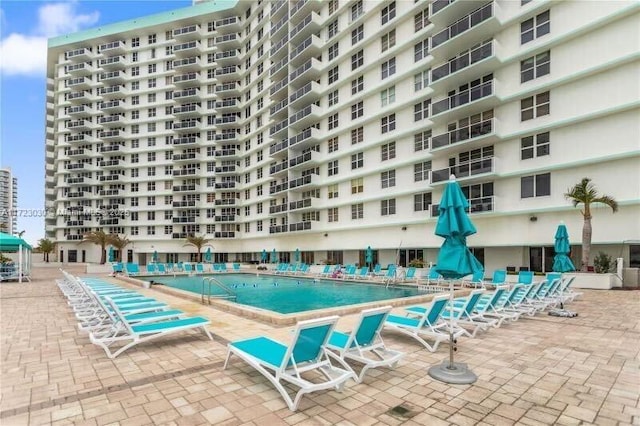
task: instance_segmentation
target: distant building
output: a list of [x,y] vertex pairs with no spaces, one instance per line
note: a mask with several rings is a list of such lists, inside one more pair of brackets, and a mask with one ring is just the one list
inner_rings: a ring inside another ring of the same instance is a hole
[[17,207],[17,199],[18,193],[17,182],[17,178],[13,177],[12,173],[10,168],[2,168],[0,171],[0,223],[2,227],[1,231],[7,233],[12,234],[17,233],[17,215],[13,212]]
[[80,243],[85,233],[97,229],[127,235],[132,242],[123,258],[145,263],[156,250],[162,262],[193,261],[193,248],[185,245],[186,236],[197,234],[213,240],[215,261],[257,260],[262,250],[276,249],[284,262],[299,248],[303,262],[362,263],[366,246],[374,248],[376,262],[406,264],[414,258],[434,262],[443,239],[434,235],[439,200],[450,175],[455,174],[470,203],[469,212],[479,232],[468,240],[488,271],[507,266],[543,271],[551,269],[555,228],[564,219],[571,233],[573,259],[579,259],[582,217],[563,194],[584,177],[592,178],[600,191],[619,200],[620,212],[594,208],[593,255],[601,250],[627,258],[632,247],[624,241],[640,240],[640,172],[638,23],[640,3],[632,1],[343,1],[215,1],[196,1],[194,6],[49,39],[47,79],[46,204],[62,214],[46,218],[47,235],[56,241],[66,260],[99,260],[98,248]]

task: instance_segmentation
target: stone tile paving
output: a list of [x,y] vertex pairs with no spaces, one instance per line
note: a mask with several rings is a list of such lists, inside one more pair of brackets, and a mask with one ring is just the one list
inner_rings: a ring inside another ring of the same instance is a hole
[[[216,340],[211,342],[199,332],[186,332],[140,345],[110,361],[101,349],[91,344],[87,336],[79,331],[71,311],[55,285],[50,272],[38,274],[32,284],[0,284],[0,424],[5,425],[39,424],[126,425],[164,424],[181,425],[219,424],[232,425],[321,425],[328,424],[359,425],[521,424],[525,425],[560,424],[640,425],[640,317],[636,314],[640,303],[640,292],[588,291],[569,307],[581,315],[576,318],[559,318],[543,315],[519,321],[460,342],[457,359],[469,364],[480,380],[472,386],[450,386],[432,380],[425,371],[448,356],[446,344],[433,354],[409,338],[390,332],[383,333],[388,346],[407,352],[406,358],[396,370],[372,370],[362,384],[349,383],[344,392],[320,392],[303,397],[298,413],[289,411],[280,396],[263,377],[236,359],[226,371],[222,370],[228,340],[264,334],[287,342],[292,327],[276,328],[150,290],[140,290],[191,313],[210,317]],[[347,330],[356,316],[341,318],[338,328]],[[399,405],[409,410],[401,416],[390,410]]]

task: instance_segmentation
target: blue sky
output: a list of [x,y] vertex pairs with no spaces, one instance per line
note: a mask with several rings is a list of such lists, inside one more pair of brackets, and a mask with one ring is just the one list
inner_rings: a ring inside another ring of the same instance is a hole
[[[0,167],[11,167],[14,174],[18,179],[18,208],[26,212],[40,210],[44,208],[44,165],[46,44],[47,38],[154,13],[190,6],[192,0],[82,1],[45,1],[3,0],[0,4]],[[24,230],[27,241],[34,243],[44,236],[44,219],[37,217],[18,217],[18,230]]]

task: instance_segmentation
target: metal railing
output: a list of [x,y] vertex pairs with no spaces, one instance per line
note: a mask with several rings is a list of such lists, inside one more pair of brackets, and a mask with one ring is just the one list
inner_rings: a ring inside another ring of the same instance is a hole
[[211,288],[212,284],[215,285],[224,291],[227,295],[219,296],[214,296],[214,298],[225,299],[236,299],[237,295],[226,286],[214,277],[204,277],[202,283],[202,287],[201,300],[202,304],[205,304],[205,285],[208,284],[207,300],[207,304],[211,305]]

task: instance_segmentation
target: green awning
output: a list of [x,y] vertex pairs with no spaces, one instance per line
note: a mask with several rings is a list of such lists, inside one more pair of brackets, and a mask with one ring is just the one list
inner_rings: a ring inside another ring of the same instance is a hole
[[17,252],[21,246],[25,249],[32,250],[32,247],[25,241],[21,238],[5,233],[0,232],[0,252]]

